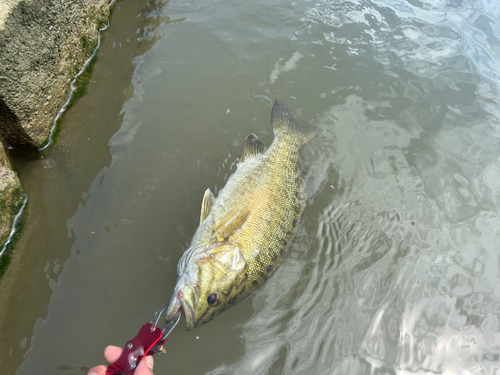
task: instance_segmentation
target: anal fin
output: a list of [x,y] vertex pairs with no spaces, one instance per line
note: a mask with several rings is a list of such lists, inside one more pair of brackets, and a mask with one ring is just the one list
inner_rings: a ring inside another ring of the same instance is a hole
[[259,156],[266,151],[266,145],[261,141],[258,138],[255,134],[249,134],[246,138],[242,146],[242,149],[239,161],[241,163],[248,159]]

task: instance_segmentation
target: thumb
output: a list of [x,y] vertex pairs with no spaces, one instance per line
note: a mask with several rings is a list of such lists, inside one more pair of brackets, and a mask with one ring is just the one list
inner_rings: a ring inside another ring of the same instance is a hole
[[152,371],[154,363],[153,357],[151,356],[145,356],[140,362],[136,370],[136,375],[153,375],[153,371]]

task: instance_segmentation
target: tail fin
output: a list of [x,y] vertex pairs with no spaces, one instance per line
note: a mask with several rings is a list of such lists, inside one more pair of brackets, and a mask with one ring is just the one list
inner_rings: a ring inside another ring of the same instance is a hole
[[321,131],[321,130],[314,126],[298,119],[295,116],[285,103],[279,100],[275,100],[271,114],[271,120],[275,134],[286,134],[295,135],[305,143],[316,137]]

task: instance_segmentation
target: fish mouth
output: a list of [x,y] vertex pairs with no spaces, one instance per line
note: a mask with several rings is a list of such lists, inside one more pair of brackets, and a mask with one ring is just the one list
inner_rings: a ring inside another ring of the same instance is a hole
[[194,309],[195,293],[193,287],[186,285],[178,290],[174,295],[167,310],[165,318],[168,323],[173,320],[178,313],[181,308],[186,318],[186,329],[189,331],[195,328],[194,315]]

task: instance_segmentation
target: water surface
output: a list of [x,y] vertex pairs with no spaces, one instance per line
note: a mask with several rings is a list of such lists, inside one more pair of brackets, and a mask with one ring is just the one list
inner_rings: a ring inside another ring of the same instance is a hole
[[117,4],[85,96],[66,113],[56,145],[40,159],[19,164],[21,179],[30,199],[27,228],[16,253],[17,258],[2,282],[0,339],[6,345],[0,357],[8,374],[84,374],[88,367],[102,362],[102,349],[109,344],[123,345],[172,293],[177,262],[196,229],[203,192],[208,187],[217,192],[234,170],[243,139],[252,132],[271,144],[270,110],[275,97],[285,101],[299,117],[323,128],[322,134],[302,149],[301,165],[313,179],[314,197],[292,249],[274,276],[256,293],[211,322],[189,333],[178,326],[167,341],[167,355],[156,358],[155,373],[162,374],[397,374],[493,374],[500,371],[500,185],[499,67],[500,5],[493,1],[271,1],[140,2],[123,0]]

